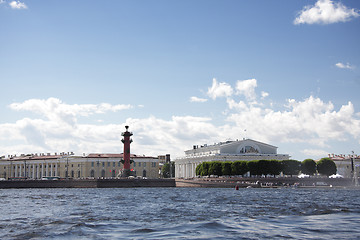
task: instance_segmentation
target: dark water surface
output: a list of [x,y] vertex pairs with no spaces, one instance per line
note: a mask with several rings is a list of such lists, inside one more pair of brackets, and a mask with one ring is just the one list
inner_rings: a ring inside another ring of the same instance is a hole
[[16,189],[0,190],[0,239],[219,239],[356,239],[360,239],[360,190],[342,189],[241,189],[237,192],[233,189],[173,188],[137,188],[135,189]]

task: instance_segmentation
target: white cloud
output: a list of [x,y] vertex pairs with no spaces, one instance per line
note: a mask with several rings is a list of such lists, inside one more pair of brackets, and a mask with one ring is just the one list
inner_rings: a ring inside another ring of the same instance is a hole
[[327,157],[329,153],[330,152],[324,151],[326,150],[316,149],[305,149],[301,151],[303,152],[302,153],[308,156],[313,157]]
[[217,81],[214,77],[212,86],[209,88],[208,89],[208,93],[207,91],[208,96],[215,100],[216,98],[221,97],[228,97],[232,95],[233,94],[233,90],[231,86],[225,82],[217,83]]
[[9,6],[13,9],[26,9],[28,8],[26,4],[22,2],[18,1],[13,1],[9,3]]
[[[326,143],[331,140],[346,141],[350,135],[356,139],[360,139],[360,120],[354,112],[354,108],[351,102],[343,106],[336,112],[332,103],[325,103],[320,99],[311,96],[303,101],[288,100],[287,110],[279,111],[269,108],[256,107],[252,105],[248,106],[242,107],[241,111],[229,114],[228,121],[232,123],[240,129],[248,129],[247,133],[251,135],[251,137],[268,142],[276,141],[285,142],[300,142],[307,143],[311,142],[319,146],[326,146]],[[229,134],[237,131],[233,129]]]
[[262,91],[261,94],[261,98],[263,99],[269,96],[269,93]]
[[[272,144],[280,144],[279,153],[286,153],[286,149],[282,149],[280,143],[301,143],[304,150],[297,150],[311,157],[324,152],[313,149],[322,148],[330,148],[333,142],[360,140],[360,114],[355,112],[353,104],[349,102],[336,110],[333,104],[311,96],[303,100],[289,99],[284,105],[282,109],[275,109],[272,105],[256,104],[243,100],[233,99],[237,95],[229,95],[230,91],[222,91],[218,92],[213,88],[216,97],[226,96],[227,108],[225,112],[225,121],[214,123],[211,117],[174,116],[170,119],[166,120],[152,116],[145,118],[129,118],[123,123],[109,124],[99,121],[92,124],[84,124],[81,117],[131,108],[131,105],[91,104],[67,104],[56,98],[51,98],[44,100],[32,99],[19,103],[10,104],[10,110],[25,110],[40,114],[41,119],[27,117],[12,123],[0,124],[0,154],[6,154],[23,153],[73,151],[78,154],[85,152],[122,152],[121,135],[125,125],[130,125],[130,130],[134,132],[132,147],[132,153],[156,156],[160,154],[170,153],[174,158],[184,155],[184,150],[190,149],[192,145],[210,144],[228,139],[240,139],[244,137],[244,129],[246,129],[246,137]],[[232,87],[226,83],[219,84],[213,81],[213,86],[225,86],[226,90]],[[253,97],[256,93],[256,87],[251,83],[247,89],[254,90]],[[260,94],[264,96],[268,94]]]
[[344,64],[344,63],[339,62],[334,65],[337,67],[343,69],[353,69],[356,68],[348,63]]
[[247,80],[237,81],[236,86],[236,90],[237,90],[236,94],[240,95],[244,95],[248,101],[249,100],[252,101],[256,99],[255,89],[257,86],[257,80],[255,79],[249,79]]
[[304,7],[302,11],[299,12],[298,17],[294,20],[294,24],[328,24],[340,22],[345,22],[349,21],[353,18],[359,17],[360,15],[358,9],[352,9],[348,8],[340,2],[337,3],[331,0],[318,0],[313,6],[309,5]]
[[43,99],[33,99],[27,100],[21,103],[12,103],[10,106],[11,109],[19,111],[22,110],[30,111],[41,115],[45,117],[50,120],[64,122],[68,124],[72,125],[76,122],[77,116],[87,116],[95,114],[99,114],[104,113],[110,111],[114,112],[118,111],[132,108],[132,105],[125,105],[121,104],[117,105],[112,105],[107,103],[95,104],[75,104],[71,105],[63,103],[60,99],[54,98],[49,98],[45,100]]
[[[96,104],[77,104],[69,105],[56,98],[50,98],[46,100],[32,99],[19,103],[14,103],[9,106],[14,110],[28,110],[46,117],[43,119],[34,119],[26,118],[19,120],[14,123],[0,124],[0,153],[5,154],[24,153],[73,151],[80,155],[83,152],[122,152],[121,133],[125,130],[124,125],[130,125],[131,131],[135,132],[134,142],[132,148],[134,153],[155,156],[161,154],[170,153],[174,156],[182,156],[184,150],[190,148],[194,143],[194,138],[201,143],[205,143],[210,140],[213,141],[218,137],[216,127],[210,123],[211,118],[204,118],[188,116],[175,116],[170,120],[166,121],[152,116],[148,118],[140,119],[127,119],[125,123],[109,124],[100,125],[101,121],[98,121],[94,124],[84,124],[79,121],[78,117],[101,113],[108,111],[118,111],[124,105]],[[17,143],[6,146],[8,142]],[[67,115],[70,115],[71,122],[68,120]]]
[[208,100],[209,99],[199,98],[194,96],[190,98],[190,102],[207,102]]

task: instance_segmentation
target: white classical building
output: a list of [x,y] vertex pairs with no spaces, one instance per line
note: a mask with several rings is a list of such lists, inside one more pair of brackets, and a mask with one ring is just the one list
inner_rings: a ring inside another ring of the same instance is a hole
[[248,161],[253,160],[289,160],[289,154],[277,154],[277,147],[264,143],[256,141],[249,139],[242,140],[222,142],[213,145],[193,146],[193,149],[185,151],[185,158],[180,158],[175,160],[175,178],[192,178],[196,176],[196,167],[203,162],[218,161],[235,161],[244,160]]
[[360,175],[360,156],[354,154],[350,155],[338,154],[340,155],[333,154],[329,154],[328,157],[332,160],[333,160],[336,165],[337,169],[337,173],[341,175],[346,178],[353,178],[354,176],[359,177]]

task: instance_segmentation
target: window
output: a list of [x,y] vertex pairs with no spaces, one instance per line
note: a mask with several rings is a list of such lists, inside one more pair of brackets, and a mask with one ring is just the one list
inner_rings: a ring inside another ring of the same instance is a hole
[[240,151],[240,153],[258,153],[258,150],[251,146],[247,146],[243,147]]
[[94,167],[94,162],[91,162],[91,167]]
[[71,173],[71,177],[74,178],[74,171],[72,169]]
[[146,162],[144,162],[143,165],[143,167],[146,167]]
[[102,170],[101,175],[101,177],[105,177],[105,170]]
[[115,162],[113,162],[113,167],[115,167]]
[[105,167],[105,162],[102,162],[102,166]]
[[141,163],[140,161],[138,166],[141,167]]
[[90,177],[94,177],[94,170],[91,170],[90,173]]
[[107,166],[110,167],[110,162],[108,162]]
[[118,167],[120,167],[120,160],[118,163]]
[[78,176],[76,177],[80,178],[81,177],[81,173],[82,172],[78,171]]
[[112,170],[112,177],[115,177],[115,172],[116,174],[115,170]]

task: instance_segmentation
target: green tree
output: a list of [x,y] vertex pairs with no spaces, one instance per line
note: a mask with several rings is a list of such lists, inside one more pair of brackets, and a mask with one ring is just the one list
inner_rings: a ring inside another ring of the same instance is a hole
[[280,174],[282,170],[282,166],[281,161],[277,160],[269,160],[269,169],[268,174],[274,175],[272,176],[278,175]]
[[222,175],[228,175],[226,176],[232,175],[232,162],[226,161],[228,162],[222,162]]
[[253,161],[248,161],[247,164],[248,168],[250,172],[250,175],[254,176],[259,175],[261,175],[262,174],[259,168],[259,160],[251,160]]
[[236,161],[232,162],[232,174],[235,175],[243,175],[249,171],[247,163],[247,161]]
[[292,175],[298,175],[301,170],[301,166],[302,166],[301,162],[296,160],[283,160],[282,162],[281,160],[283,174],[286,175],[291,175],[292,178]]
[[203,168],[203,164],[202,163],[200,164],[196,167],[196,175],[198,176],[200,176],[198,175],[203,176],[202,174]]
[[258,163],[258,168],[259,174],[257,175],[265,175],[270,174],[271,170],[271,166],[269,165],[271,165],[270,161],[266,160],[259,160]]
[[333,174],[336,174],[337,170],[336,164],[329,158],[323,158],[319,160],[316,165],[317,165],[317,169],[318,173],[329,176]]
[[208,162],[203,162],[202,165],[202,171],[200,175],[202,176],[206,176],[210,175],[209,172],[210,163]]
[[312,159],[304,159],[306,160],[302,161],[301,166],[301,172],[305,174],[312,175],[314,175],[316,173],[317,165],[316,167],[316,162]]
[[[165,163],[162,168],[161,170],[163,178],[166,178],[175,177],[175,167],[174,162],[170,162],[172,163]],[[170,170],[173,173],[171,174],[170,175]],[[171,170],[170,168],[171,165]]]
[[165,163],[162,168],[161,170],[163,178],[170,178],[170,165],[169,163]]
[[209,167],[208,172],[209,175],[214,175],[221,176],[222,174],[222,163],[218,161],[213,161],[209,163]]

